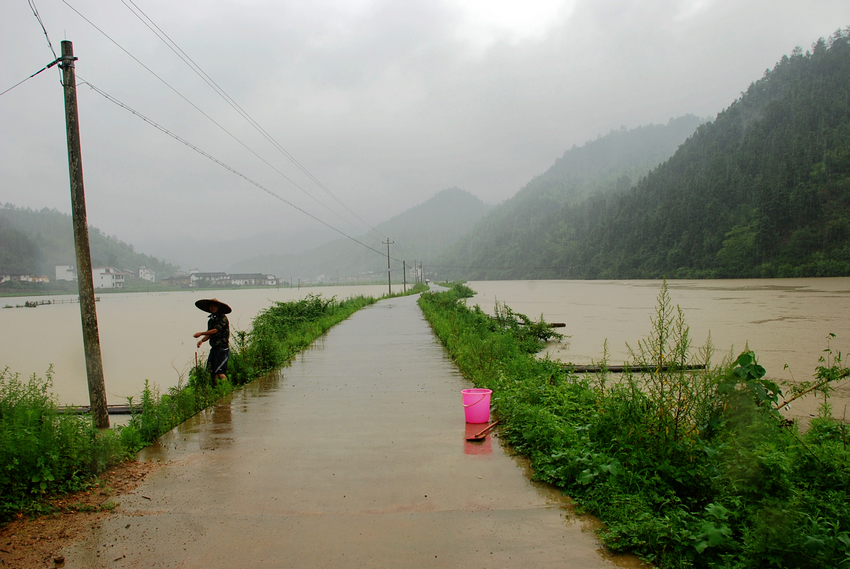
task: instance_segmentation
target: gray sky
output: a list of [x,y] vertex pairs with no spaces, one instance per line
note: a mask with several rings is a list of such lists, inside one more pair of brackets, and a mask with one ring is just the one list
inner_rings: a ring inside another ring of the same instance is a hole
[[[570,148],[623,125],[632,128],[688,113],[713,118],[782,56],[850,24],[850,4],[845,0],[570,0],[566,1],[432,0],[202,0],[33,0],[57,53],[62,39],[74,41],[78,76],[284,198],[345,233],[357,236],[367,230],[250,126],[139,20],[129,8],[138,7],[284,148],[343,203],[369,224],[377,224],[455,185],[492,204],[503,201]],[[166,135],[81,84],[78,93],[89,223],[147,253],[173,261],[177,245],[266,234],[295,241],[293,235],[312,235],[324,226]],[[0,202],[70,211],[62,90],[54,67],[0,97]],[[0,11],[0,92],[54,60],[44,34],[26,0],[5,0]],[[125,49],[163,80],[159,80],[121,49]]]

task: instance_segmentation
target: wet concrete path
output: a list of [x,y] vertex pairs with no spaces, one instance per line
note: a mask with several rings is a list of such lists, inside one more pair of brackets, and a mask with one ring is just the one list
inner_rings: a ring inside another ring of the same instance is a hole
[[456,370],[420,312],[414,296],[381,301],[338,325],[279,373],[253,383],[165,436],[141,455],[142,459],[168,462],[133,493],[121,499],[120,509],[94,529],[88,540],[65,549],[66,567],[191,567],[391,568],[395,567],[532,568],[536,567],[581,568],[638,566],[632,558],[612,558],[601,550],[588,521],[575,517],[561,493],[531,482],[521,460],[509,456],[491,436],[483,443],[467,443],[464,438],[485,425],[465,425],[459,390],[472,386]]

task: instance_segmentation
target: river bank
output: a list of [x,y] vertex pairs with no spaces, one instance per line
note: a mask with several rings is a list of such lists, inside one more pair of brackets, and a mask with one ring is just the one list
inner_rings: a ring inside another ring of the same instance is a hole
[[[850,515],[844,505],[850,500],[850,462],[846,444],[848,429],[825,408],[804,433],[775,412],[776,388],[747,350],[726,366],[691,372],[684,369],[684,363],[699,363],[705,354],[688,345],[687,329],[664,286],[657,298],[654,325],[637,345],[638,362],[660,371],[626,375],[615,381],[607,374],[570,374],[558,363],[520,349],[515,334],[517,326],[503,324],[480,309],[467,307],[472,290],[421,297],[420,305],[457,365],[477,386],[493,389],[494,408],[503,428],[500,435],[530,460],[535,478],[558,486],[607,525],[599,535],[615,551],[632,551],[666,568],[718,567],[757,568],[772,565],[787,567],[838,567],[845,563],[850,545]],[[842,381],[850,371],[833,364],[818,375]]]

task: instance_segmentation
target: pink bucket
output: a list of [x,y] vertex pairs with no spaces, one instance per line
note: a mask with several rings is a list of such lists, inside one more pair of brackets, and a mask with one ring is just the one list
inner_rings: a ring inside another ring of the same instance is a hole
[[488,389],[466,389],[461,391],[465,415],[466,423],[488,423],[490,414],[490,399],[492,391]]

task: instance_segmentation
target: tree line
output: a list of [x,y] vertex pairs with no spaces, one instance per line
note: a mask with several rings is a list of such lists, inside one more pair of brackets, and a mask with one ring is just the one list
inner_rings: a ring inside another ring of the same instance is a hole
[[603,172],[596,170],[595,181],[607,179],[610,191],[591,192],[582,199],[527,216],[515,212],[488,226],[498,212],[491,212],[460,245],[443,256],[442,263],[457,267],[453,276],[467,278],[724,278],[850,276],[850,40],[850,27],[818,41],[804,53],[799,47],[786,56],[712,121],[699,126],[669,158],[636,180],[628,175],[636,165],[625,160]]

